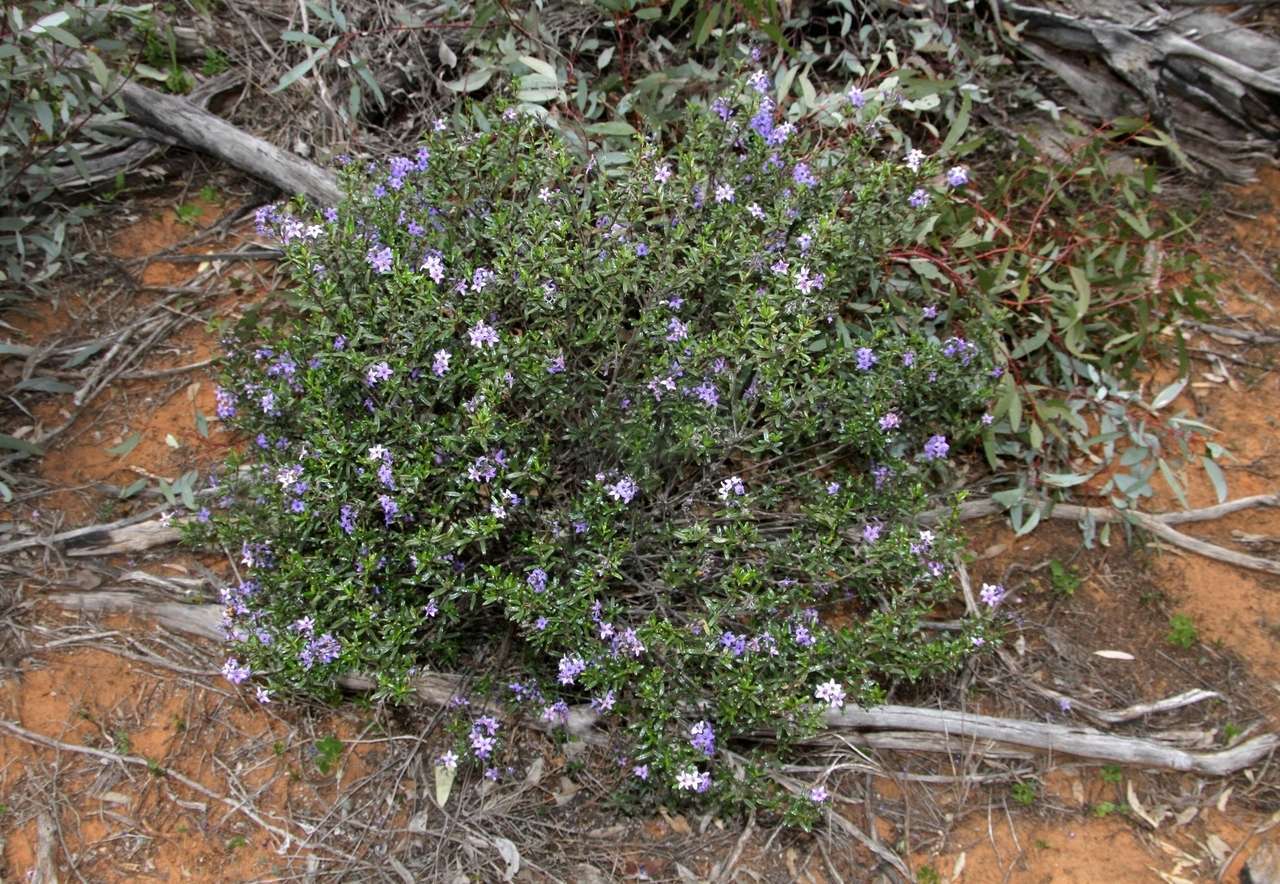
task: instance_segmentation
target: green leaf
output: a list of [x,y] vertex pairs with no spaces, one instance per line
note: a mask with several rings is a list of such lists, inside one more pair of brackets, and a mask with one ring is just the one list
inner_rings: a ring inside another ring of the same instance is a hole
[[268,94],[274,94],[282,91],[306,74],[323,58],[327,55],[327,51],[321,51],[312,55],[285,73],[274,87],[268,91]]
[[958,143],[968,127],[971,113],[972,98],[970,92],[966,91],[962,94],[961,106],[955,118],[939,151],[940,154],[948,155]]
[[542,75],[555,82],[559,82],[556,70],[552,65],[547,62],[532,56],[519,56],[518,61],[537,73]]
[[108,454],[118,457],[123,457],[128,455],[139,444],[144,436],[139,432],[134,432],[119,444],[107,449]]
[[32,377],[20,382],[14,389],[18,391],[28,390],[51,393],[66,393],[75,391],[77,387],[62,381],[48,377]]
[[624,121],[610,121],[592,124],[586,127],[587,132],[593,134],[621,136],[628,136],[633,135],[637,132],[632,126]]
[[600,53],[597,59],[597,69],[602,70],[608,66],[614,54],[615,47],[611,45]]
[[1044,484],[1063,488],[1073,487],[1081,484],[1092,478],[1094,474],[1083,475],[1072,473],[1043,473],[1040,478]]
[[1016,360],[1021,359],[1039,349],[1049,338],[1050,330],[1047,325],[1041,327],[1040,331],[1030,337],[1020,342],[1010,355],[1011,359]]
[[1219,503],[1225,503],[1228,498],[1228,488],[1225,475],[1220,466],[1210,457],[1202,457],[1201,463],[1212,484]]
[[1163,478],[1170,489],[1173,492],[1184,509],[1189,509],[1189,505],[1182,485],[1164,459],[1160,458],[1157,462]]
[[118,495],[119,499],[127,499],[134,496],[143,490],[146,486],[147,482],[147,478],[141,478],[121,489]]
[[209,436],[208,420],[201,410],[195,409],[195,426],[198,432],[202,437],[207,439]]
[[1166,387],[1155,396],[1151,403],[1152,409],[1158,410],[1175,400],[1185,387],[1188,382],[1188,378],[1184,377]]
[[36,455],[42,455],[45,451],[37,445],[15,437],[10,435],[0,434],[0,448],[12,450],[27,454]]
[[1091,302],[1091,287],[1087,276],[1082,268],[1073,265],[1068,268],[1077,297],[1075,304],[1074,317],[1071,324],[1073,325],[1082,321],[1087,313]]
[[474,92],[484,87],[492,77],[494,72],[493,68],[483,68],[476,70],[472,70],[458,80],[445,82],[445,86],[452,91],[466,93]]
[[1042,511],[1040,507],[1036,507],[1022,524],[1016,528],[1016,536],[1024,536],[1032,531],[1038,524],[1041,519]]

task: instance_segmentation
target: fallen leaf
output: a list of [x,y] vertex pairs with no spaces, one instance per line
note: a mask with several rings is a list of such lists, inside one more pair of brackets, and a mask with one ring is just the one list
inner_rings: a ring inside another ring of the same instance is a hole
[[519,871],[521,860],[519,852],[514,843],[505,837],[495,837],[492,842],[506,865],[503,875],[503,880],[509,882],[514,878],[515,874]]
[[456,775],[456,768],[452,768],[441,765],[435,765],[435,799],[438,807],[443,808],[449,797]]
[[1096,650],[1092,654],[1107,659],[1123,661],[1132,661],[1136,658],[1129,653],[1117,650]]

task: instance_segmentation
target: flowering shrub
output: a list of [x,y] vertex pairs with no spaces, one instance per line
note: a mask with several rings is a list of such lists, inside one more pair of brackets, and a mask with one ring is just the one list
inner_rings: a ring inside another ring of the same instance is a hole
[[[720,761],[725,745],[761,733],[780,743],[816,724],[822,708],[881,701],[887,687],[949,672],[981,642],[980,626],[942,635],[918,629],[919,618],[954,595],[947,564],[958,543],[947,524],[923,531],[914,521],[957,446],[978,435],[993,372],[985,347],[940,324],[926,301],[903,313],[881,303],[882,257],[915,226],[920,192],[939,200],[966,175],[921,157],[879,159],[855,126],[838,150],[819,149],[766,98],[757,77],[691,116],[672,150],[640,143],[625,175],[610,177],[576,161],[550,129],[509,109],[495,122],[475,107],[475,133],[438,126],[415,156],[345,169],[348,200],[311,219],[273,208],[258,220],[284,242],[297,287],[289,312],[246,320],[231,335],[218,413],[247,436],[221,510],[199,528],[242,552],[243,581],[225,591],[232,682],[261,679],[258,691],[333,692],[337,674],[354,670],[375,677],[379,698],[402,698],[416,669],[447,669],[491,640],[514,639],[523,674],[499,693],[553,725],[588,701],[606,723],[619,723],[627,777],[652,793],[762,794]],[[461,723],[443,768],[474,760],[496,779],[504,731],[488,716]]]

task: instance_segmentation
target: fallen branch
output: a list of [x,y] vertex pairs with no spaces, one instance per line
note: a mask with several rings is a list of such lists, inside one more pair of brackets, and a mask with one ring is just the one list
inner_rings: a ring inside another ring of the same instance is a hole
[[[1233,551],[1175,530],[1171,525],[1191,522],[1208,521],[1252,507],[1265,506],[1269,507],[1280,506],[1280,494],[1253,496],[1201,509],[1159,514],[1149,514],[1134,510],[1122,511],[1107,507],[1088,507],[1079,505],[1045,502],[1048,508],[1041,517],[1083,522],[1090,519],[1098,523],[1129,523],[1145,529],[1170,544],[1233,565],[1280,575],[1280,562]],[[956,509],[958,519],[966,521],[1001,513],[1004,509],[990,497],[978,500],[962,502]],[[951,508],[940,507],[921,513],[916,520],[922,524],[934,524],[952,512]]]
[[[883,706],[870,709],[849,709],[824,713],[825,724],[838,731],[857,731],[851,737],[872,747],[951,752],[959,748],[954,738],[977,740],[1078,756],[1103,761],[1224,776],[1256,763],[1280,744],[1280,736],[1267,734],[1218,752],[1192,752],[1172,748],[1151,740],[1105,734],[1092,729],[993,717],[962,712],[898,706]],[[145,614],[156,617],[171,629],[221,641],[221,609],[216,605],[186,605],[169,602],[150,602],[135,593],[112,591],[50,595],[50,602],[81,611]],[[596,728],[600,716],[588,706],[571,707],[565,721],[526,720],[525,725],[549,733],[562,725],[576,737],[592,745],[607,745],[607,736]],[[437,673],[420,673],[409,682],[419,700],[432,706],[447,706],[465,690],[466,681],[459,676]],[[1209,699],[1213,692],[1193,691],[1170,698],[1109,713],[1113,721],[1123,721]],[[370,676],[352,672],[339,678],[340,687],[356,692],[371,692],[377,684]],[[498,704],[473,704],[472,711],[505,714]],[[834,735],[822,734],[812,740],[821,740]]]
[[221,118],[180,97],[163,94],[130,81],[123,86],[120,92],[127,114],[136,122],[174,138],[187,146],[208,154],[255,177],[273,184],[289,195],[302,194],[323,205],[336,205],[341,199],[341,189],[334,174],[292,153],[283,150],[232,125]]
[[994,717],[957,711],[886,705],[867,710],[851,708],[827,711],[822,718],[832,728],[863,730],[890,729],[942,734],[950,738],[988,740],[1030,747],[1045,751],[1134,766],[1167,769],[1214,776],[1226,776],[1255,764],[1280,745],[1280,736],[1269,734],[1254,738],[1229,749],[1213,752],[1193,752],[1170,748],[1152,740],[1107,734],[1088,728]]

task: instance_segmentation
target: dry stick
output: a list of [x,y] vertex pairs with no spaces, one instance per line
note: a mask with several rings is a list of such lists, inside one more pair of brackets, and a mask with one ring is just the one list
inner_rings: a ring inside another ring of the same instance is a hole
[[849,708],[824,712],[823,720],[829,727],[878,730],[895,729],[1017,744],[1047,751],[1138,766],[1155,767],[1215,776],[1226,776],[1250,766],[1265,757],[1280,744],[1280,736],[1269,734],[1252,739],[1232,748],[1215,752],[1194,752],[1170,748],[1151,740],[1106,734],[1090,728],[1016,720],[956,711],[885,705],[866,710]]
[[731,874],[754,830],[755,824],[755,812],[752,811],[746,824],[736,843],[717,876],[717,884],[722,884],[731,880]]

